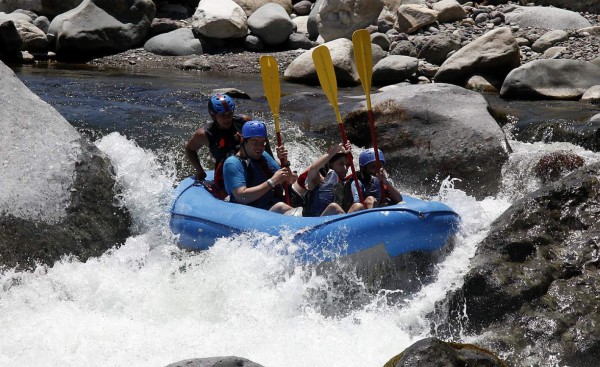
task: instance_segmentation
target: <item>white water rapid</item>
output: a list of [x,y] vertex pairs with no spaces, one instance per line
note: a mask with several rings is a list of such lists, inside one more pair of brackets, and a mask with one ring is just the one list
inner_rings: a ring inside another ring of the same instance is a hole
[[536,188],[537,182],[531,175],[530,163],[543,151],[569,149],[583,156],[589,164],[600,156],[569,144],[527,144],[511,141],[515,151],[507,165],[502,195],[479,201],[452,187],[451,180],[444,181],[439,197],[462,215],[463,228],[454,250],[438,266],[436,280],[396,305],[387,304],[384,290],[364,306],[336,318],[319,312],[316,295],[334,296],[335,284],[275,250],[288,245],[276,239],[257,235],[245,235],[221,240],[208,251],[195,254],[178,250],[168,227],[169,207],[175,182],[175,169],[118,133],[111,133],[97,142],[98,147],[108,155],[115,166],[122,193],[119,199],[132,214],[136,233],[121,247],[83,263],[67,257],[50,268],[41,266],[32,272],[20,272],[9,269],[0,274],[0,366],[164,366],[182,359],[233,355],[247,358],[266,367],[323,366],[378,367],[416,341],[430,334],[430,321],[424,317],[447,292],[459,286],[478,244],[485,236],[491,224],[514,200]]

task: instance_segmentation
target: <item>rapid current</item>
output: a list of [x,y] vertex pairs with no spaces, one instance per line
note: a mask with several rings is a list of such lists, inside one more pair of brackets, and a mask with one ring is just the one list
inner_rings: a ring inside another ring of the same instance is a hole
[[[41,69],[26,67],[15,70],[32,91],[59,110],[61,114],[108,155],[114,165],[122,194],[116,199],[132,213],[134,234],[125,244],[85,263],[66,257],[52,267],[39,266],[35,271],[23,272],[7,269],[0,273],[0,366],[164,366],[182,359],[232,355],[244,357],[268,367],[319,366],[378,367],[416,341],[431,335],[432,320],[425,318],[446,292],[459,286],[480,241],[485,237],[493,220],[523,195],[538,188],[540,183],[531,173],[531,167],[546,151],[571,150],[590,163],[600,160],[600,155],[568,143],[524,143],[509,139],[514,151],[504,169],[502,190],[499,196],[478,200],[453,187],[452,177],[440,182],[440,194],[432,199],[444,201],[462,215],[462,229],[454,249],[435,269],[435,280],[415,293],[397,296],[394,302],[388,302],[390,291],[368,292],[352,273],[340,275],[365,295],[366,302],[351,310],[334,316],[320,312],[326,303],[342,296],[336,282],[305,267],[277,249],[289,245],[280,239],[248,234],[219,240],[210,250],[195,254],[178,249],[168,224],[174,186],[192,170],[184,159],[183,146],[194,130],[206,121],[206,98],[215,87],[236,87],[253,96],[252,100],[238,99],[239,111],[269,122],[271,117],[258,75],[240,76],[227,80],[209,74],[166,72],[139,74],[91,70]],[[286,116],[286,110],[281,110],[283,136],[295,169],[302,169],[330,143],[302,133]],[[315,88],[282,83],[282,92],[320,91]],[[461,342],[476,342],[477,335],[464,335]],[[362,95],[361,89],[346,89],[340,93]],[[543,104],[528,104],[527,108],[534,110]],[[571,113],[576,114],[578,102],[573,102]],[[205,165],[210,163],[206,152]]]

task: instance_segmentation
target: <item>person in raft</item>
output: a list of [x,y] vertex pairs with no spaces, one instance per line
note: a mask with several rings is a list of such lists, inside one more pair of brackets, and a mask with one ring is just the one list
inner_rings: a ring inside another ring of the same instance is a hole
[[[377,166],[374,148],[370,148],[363,151],[359,156],[359,166],[360,170],[356,173],[361,187],[364,200],[364,206],[368,209],[375,207],[379,207],[396,204],[402,201],[402,196],[399,191],[390,184],[383,166],[385,165],[385,159],[381,150],[378,150],[381,167]],[[359,202],[358,192],[353,181],[351,186],[349,182],[345,184],[345,190],[344,201],[342,207],[349,207]],[[385,194],[385,202],[381,203],[381,199],[380,182],[382,182]]]
[[[265,150],[267,143],[267,130],[265,124],[260,121],[247,121],[242,128],[240,151],[226,159],[223,166],[224,186],[230,197],[230,202],[243,204],[283,214],[287,212],[295,211],[295,209],[284,203],[283,189],[281,185],[285,182],[292,183],[292,173],[289,167],[282,168]],[[287,160],[287,150],[283,147],[277,147],[278,158]]]
[[[202,181],[206,179],[206,173],[200,162],[198,151],[203,146],[208,147],[209,151],[215,162],[215,177],[220,172],[219,165],[229,156],[238,152],[240,141],[240,134],[242,127],[247,121],[252,119],[246,115],[234,115],[236,106],[232,98],[225,94],[215,94],[208,100],[208,111],[212,121],[207,124],[202,128],[197,129],[185,146],[185,153],[194,168],[196,172],[196,179]],[[274,156],[269,144],[266,149],[271,156]]]
[[341,207],[343,196],[343,188],[350,162],[348,155],[351,151],[351,146],[349,142],[345,145],[339,144],[329,149],[326,154],[314,161],[308,169],[304,185],[306,189],[305,199],[304,216],[323,216],[348,213],[363,209],[365,207],[360,203],[352,204],[346,211]]

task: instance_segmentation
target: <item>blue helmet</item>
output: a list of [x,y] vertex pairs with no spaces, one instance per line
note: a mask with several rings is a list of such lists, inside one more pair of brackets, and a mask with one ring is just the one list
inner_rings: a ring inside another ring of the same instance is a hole
[[267,138],[267,132],[266,125],[262,121],[252,120],[245,123],[242,128],[242,137],[245,139],[249,139],[254,137],[258,137]]
[[235,108],[235,104],[232,98],[225,94],[214,94],[210,99],[208,103],[208,107],[209,111],[214,112],[212,113],[220,114],[228,112],[234,112]]
[[[375,148],[369,148],[361,153],[359,157],[359,167],[363,167],[372,162],[375,162],[376,160],[374,149]],[[379,149],[378,148],[378,153],[380,162],[385,165],[385,159],[383,154],[381,150]]]

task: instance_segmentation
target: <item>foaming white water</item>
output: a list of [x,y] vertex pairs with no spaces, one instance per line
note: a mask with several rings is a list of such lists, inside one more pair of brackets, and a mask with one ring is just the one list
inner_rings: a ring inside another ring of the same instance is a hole
[[[121,191],[119,199],[131,212],[138,232],[121,247],[84,263],[67,258],[50,268],[40,267],[34,272],[6,271],[0,275],[0,323],[4,337],[0,339],[0,365],[89,366],[163,366],[182,359],[226,355],[243,356],[266,366],[379,366],[411,344],[429,333],[426,315],[447,290],[458,286],[468,267],[468,261],[492,220],[508,206],[504,201],[493,199],[478,201],[451,187],[446,187],[439,197],[456,209],[463,218],[463,230],[454,250],[438,267],[438,280],[406,299],[402,306],[388,304],[383,296],[375,296],[365,305],[336,317],[329,317],[320,312],[317,298],[325,292],[336,292],[335,286],[328,278],[298,264],[293,257],[277,250],[291,245],[283,239],[249,234],[223,239],[209,250],[201,253],[182,252],[176,247],[168,229],[168,211],[172,198],[173,170],[159,163],[155,156],[119,134],[109,134],[97,144],[113,161]],[[339,274],[352,281],[353,274]]]

